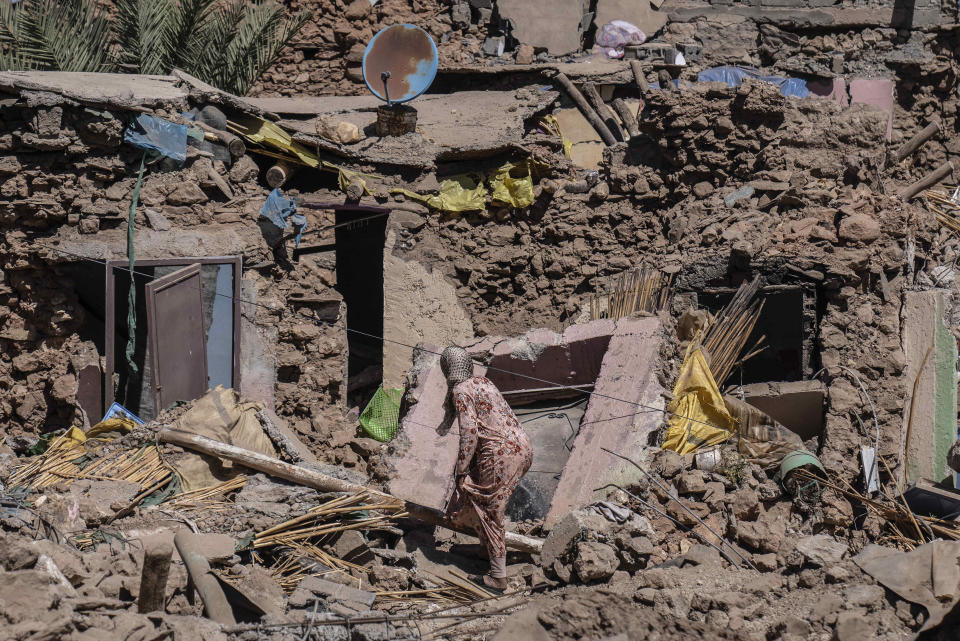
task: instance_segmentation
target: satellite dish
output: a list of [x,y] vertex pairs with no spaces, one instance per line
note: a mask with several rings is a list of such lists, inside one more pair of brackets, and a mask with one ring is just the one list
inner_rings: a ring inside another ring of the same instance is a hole
[[438,68],[438,53],[436,45],[430,35],[420,28],[409,24],[400,24],[388,27],[377,33],[368,44],[364,53],[362,67],[364,81],[371,93],[389,105],[410,101],[425,92],[433,82]]

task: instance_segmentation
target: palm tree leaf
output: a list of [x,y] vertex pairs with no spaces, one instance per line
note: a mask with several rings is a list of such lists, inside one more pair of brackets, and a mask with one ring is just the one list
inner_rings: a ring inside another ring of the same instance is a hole
[[222,5],[209,14],[204,22],[191,36],[188,47],[192,54],[191,59],[185,63],[185,71],[217,87],[223,87],[225,80],[228,76],[226,72],[226,56],[229,43],[235,38],[240,24],[243,20],[246,9],[245,4],[242,0],[235,0]]
[[170,61],[175,44],[171,40],[171,23],[174,15],[178,8],[174,0],[116,0],[117,14],[114,26],[116,41],[120,48],[119,55],[120,64],[126,71],[145,74],[166,74],[171,70]]
[[109,51],[110,40],[109,23],[104,12],[91,0],[21,0],[23,7],[17,21],[18,25],[17,32],[20,36],[19,55],[23,58],[35,61],[39,68],[63,71],[82,71],[105,72],[114,70]]
[[170,68],[184,68],[200,50],[198,39],[204,35],[205,26],[208,22],[217,0],[180,0],[178,6],[173,10],[169,25],[169,31],[168,35],[170,54],[169,62]]
[[226,67],[228,75],[224,89],[239,95],[245,94],[258,78],[276,59],[292,38],[312,15],[308,12],[301,12],[285,20],[282,7],[271,1],[247,5],[247,12],[237,31],[237,35],[227,46]]

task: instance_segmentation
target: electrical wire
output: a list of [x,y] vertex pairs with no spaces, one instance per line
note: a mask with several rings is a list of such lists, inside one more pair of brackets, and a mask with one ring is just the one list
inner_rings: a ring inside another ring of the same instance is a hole
[[[489,371],[493,371],[544,384],[558,389],[562,389],[642,408],[646,410],[676,417],[717,429],[725,429],[711,423],[674,412],[666,408],[661,408],[593,391],[586,390],[554,381],[493,366],[475,360],[474,362]],[[153,280],[155,275],[119,265],[109,265],[108,261],[94,258],[41,243],[42,248],[106,267],[128,272]],[[438,352],[374,334],[347,327],[346,332],[430,354],[440,356]],[[228,294],[213,293],[217,296],[262,308],[275,313],[277,309],[256,301],[248,300]],[[333,326],[333,323],[311,318],[314,322]]]

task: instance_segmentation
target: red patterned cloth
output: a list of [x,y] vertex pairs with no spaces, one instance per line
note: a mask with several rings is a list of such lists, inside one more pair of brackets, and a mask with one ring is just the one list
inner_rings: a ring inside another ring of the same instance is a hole
[[455,385],[453,392],[454,403],[458,414],[460,434],[459,455],[456,470],[458,484],[447,513],[454,522],[472,527],[477,532],[491,559],[501,559],[506,556],[504,519],[506,507],[516,487],[532,463],[533,451],[527,436],[512,410],[492,382],[484,377],[478,376]]

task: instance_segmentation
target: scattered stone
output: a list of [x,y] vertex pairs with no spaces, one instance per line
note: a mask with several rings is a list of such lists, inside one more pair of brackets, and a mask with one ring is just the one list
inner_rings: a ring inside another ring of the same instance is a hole
[[695,196],[699,199],[703,199],[712,194],[714,190],[714,186],[708,182],[704,181],[698,183],[693,186],[692,191]]
[[517,49],[515,59],[517,65],[529,65],[533,63],[535,58],[535,52],[532,46],[525,44],[521,44]]
[[838,234],[840,239],[847,242],[858,242],[869,243],[876,240],[880,237],[881,231],[879,223],[872,217],[866,214],[856,213],[841,220]]
[[611,577],[618,568],[619,564],[616,551],[613,547],[602,543],[589,541],[581,541],[577,546],[577,552],[574,564],[574,569],[581,581],[588,583],[594,581],[605,580]]
[[848,550],[848,546],[828,534],[801,537],[797,542],[796,548],[809,564],[818,567],[829,567],[840,562]]

